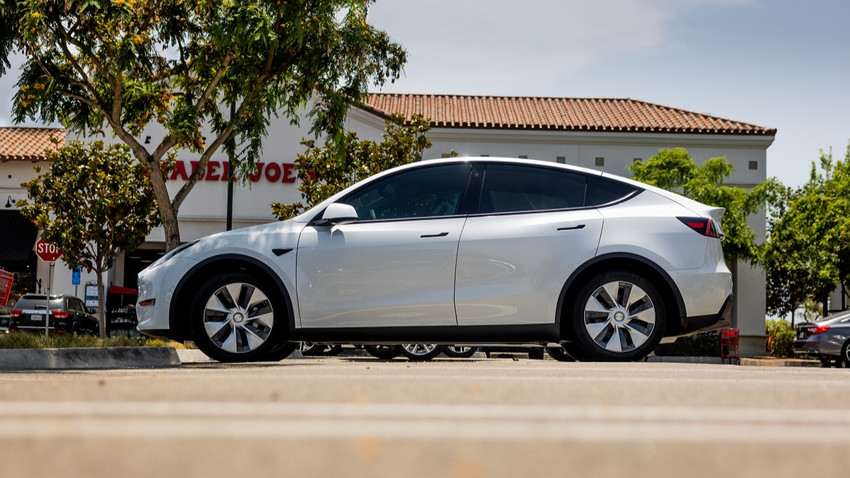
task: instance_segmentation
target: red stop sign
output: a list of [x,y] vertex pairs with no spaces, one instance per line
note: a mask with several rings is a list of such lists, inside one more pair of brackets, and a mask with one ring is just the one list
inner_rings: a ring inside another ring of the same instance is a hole
[[36,253],[40,259],[46,262],[55,262],[62,254],[62,250],[58,247],[52,244],[47,243],[43,239],[39,239],[36,244]]

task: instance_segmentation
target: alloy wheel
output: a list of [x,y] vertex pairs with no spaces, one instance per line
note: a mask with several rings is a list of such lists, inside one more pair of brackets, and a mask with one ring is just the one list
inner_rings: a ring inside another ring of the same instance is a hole
[[589,297],[584,308],[584,326],[591,339],[600,347],[610,352],[621,353],[636,349],[649,340],[656,325],[656,310],[651,298],[642,288],[631,282],[622,280],[608,282],[597,288]]
[[233,282],[218,288],[208,299],[203,311],[203,325],[207,336],[214,345],[226,352],[237,354],[252,352],[267,342],[274,325],[274,312],[271,302],[265,293],[252,284],[241,282]]

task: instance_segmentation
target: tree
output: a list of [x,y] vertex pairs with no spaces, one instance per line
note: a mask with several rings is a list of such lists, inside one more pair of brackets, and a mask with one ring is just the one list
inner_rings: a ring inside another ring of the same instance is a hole
[[661,150],[645,162],[639,160],[630,166],[633,179],[674,192],[711,206],[725,207],[726,211],[722,219],[722,227],[726,237],[723,248],[726,260],[730,263],[740,260],[759,261],[761,252],[754,233],[747,223],[747,216],[765,208],[767,203],[774,195],[779,184],[772,178],[749,190],[743,188],[724,185],[724,181],[735,169],[724,157],[711,158],[701,165],[697,164],[684,148],[674,148]]
[[100,141],[89,145],[79,142],[72,142],[65,147],[46,151],[47,158],[52,164],[47,172],[24,183],[29,200],[18,201],[22,214],[32,220],[41,231],[44,240],[61,248],[63,260],[69,265],[86,267],[87,272],[96,272],[99,295],[98,317],[101,337],[106,337],[105,305],[102,274],[108,270],[114,257],[122,251],[130,252],[143,243],[151,228],[158,224],[158,216],[149,178],[143,167],[134,160],[127,147],[123,145],[104,146]]
[[[271,116],[281,114],[294,123],[308,107],[313,134],[339,140],[344,136],[341,127],[348,105],[361,101],[371,82],[379,85],[398,77],[406,60],[406,52],[383,32],[365,22],[371,0],[297,0],[270,2],[258,0],[0,0],[0,75],[9,67],[8,55],[17,48],[29,55],[19,79],[13,108],[14,120],[62,121],[71,132],[101,131],[106,125],[148,171],[163,223],[167,249],[174,249],[180,241],[177,213],[182,203],[205,170],[209,159],[232,134],[239,139],[237,176],[243,179],[253,171]],[[198,166],[172,198],[166,188],[167,152],[182,147],[198,155]],[[163,128],[165,133],[159,144],[145,145],[144,132],[147,127]],[[233,105],[236,114],[227,115],[225,105]]]
[[765,262],[768,272],[768,307],[771,312],[781,315],[792,313],[808,299],[823,303],[824,315],[827,311],[826,297],[839,284],[850,286],[850,178],[850,145],[843,161],[834,161],[831,153],[821,153],[819,164],[813,163],[809,181],[801,187],[793,191],[787,190],[772,212],[765,254]]
[[339,158],[336,145],[327,142],[323,147],[316,146],[314,141],[306,140],[301,142],[308,149],[295,159],[300,183],[299,190],[305,203],[296,203],[287,205],[271,203],[273,214],[280,220],[294,217],[329,197],[363,179],[393,167],[421,160],[423,151],[432,145],[425,135],[430,129],[429,121],[418,115],[407,121],[401,116],[395,115],[385,121],[385,132],[380,143],[368,140],[360,141],[355,132],[347,132],[342,142],[343,154]]

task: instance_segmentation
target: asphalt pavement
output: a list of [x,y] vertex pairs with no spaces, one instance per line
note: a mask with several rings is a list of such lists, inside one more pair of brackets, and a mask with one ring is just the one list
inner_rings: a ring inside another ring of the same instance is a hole
[[667,363],[564,363],[551,360],[507,359],[438,359],[432,362],[383,361],[367,357],[310,357],[265,364],[224,364],[200,361],[157,369],[76,370],[0,373],[0,462],[3,477],[139,477],[202,476],[211,478],[240,476],[501,477],[535,476],[640,477],[664,478],[734,476],[760,477],[843,476],[850,467],[847,398],[850,393],[850,370]]

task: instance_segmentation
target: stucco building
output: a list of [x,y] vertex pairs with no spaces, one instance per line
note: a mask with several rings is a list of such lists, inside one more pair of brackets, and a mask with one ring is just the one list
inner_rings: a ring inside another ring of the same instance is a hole
[[[439,158],[453,151],[464,156],[493,156],[528,158],[570,164],[629,177],[628,167],[636,160],[649,158],[663,148],[684,147],[700,163],[712,157],[725,156],[736,168],[727,184],[748,188],[766,179],[767,150],[775,138],[775,129],[631,99],[509,97],[378,93],[369,95],[366,107],[350,110],[346,126],[364,139],[380,139],[386,118],[391,114],[420,115],[430,119],[432,147],[423,154],[426,159]],[[304,148],[299,142],[308,135],[308,126],[292,126],[287,119],[273,119],[258,167],[248,184],[235,186],[233,206],[233,227],[244,227],[272,221],[270,202],[292,203],[300,200],[293,160]],[[202,179],[183,204],[179,212],[181,239],[185,241],[225,230],[226,205],[226,154],[221,150],[214,155]],[[31,138],[37,136],[45,147],[49,135],[64,141],[64,131],[55,129],[0,128],[0,208],[11,218],[14,206],[2,208],[7,197],[16,200],[25,196],[19,184],[33,175],[32,167],[44,159]],[[733,315],[734,325],[740,328],[743,348],[753,353],[764,351],[765,283],[763,272],[743,264],[734,264],[736,304]],[[162,231],[154,231],[140,250],[120,256],[106,283],[135,288],[135,274],[165,250]],[[191,171],[196,157],[186,151],[179,153],[177,169],[170,177],[171,187],[176,189]],[[0,231],[0,266],[8,268],[7,244],[31,243],[30,235],[20,239],[5,226]],[[73,293],[70,268],[58,264],[53,290]],[[764,216],[752,216],[750,223],[759,238],[764,238],[765,226]],[[19,140],[9,138],[9,133],[19,135],[37,149],[14,153]],[[155,146],[165,132],[152,126],[142,134]],[[46,277],[46,267],[31,256],[29,264],[36,269],[35,279]],[[94,279],[83,274],[83,283]]]

